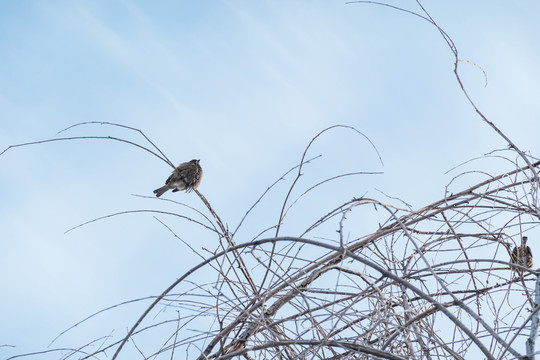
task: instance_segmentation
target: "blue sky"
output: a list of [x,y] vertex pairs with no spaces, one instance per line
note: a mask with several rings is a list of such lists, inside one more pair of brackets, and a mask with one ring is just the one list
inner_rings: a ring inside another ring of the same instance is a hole
[[[320,208],[361,195],[386,199],[377,189],[417,208],[443,197],[444,187],[457,173],[445,173],[460,163],[506,147],[506,143],[481,121],[463,96],[453,74],[453,56],[436,29],[418,18],[382,7],[338,1],[57,1],[5,1],[0,12],[0,147],[55,137],[57,132],[73,124],[88,121],[116,122],[141,129],[176,163],[200,158],[205,173],[200,189],[232,229],[267,187],[298,162],[307,143],[322,129],[337,124],[353,126],[370,138],[382,156],[383,167],[371,145],[355,133],[341,128],[323,135],[310,151],[311,156],[324,155],[307,168],[302,190],[322,179],[346,172],[375,171],[385,173],[348,179],[324,187],[317,201],[307,198],[294,216],[302,224],[318,216]],[[64,235],[66,229],[100,216],[124,210],[178,208],[131,194],[148,195],[165,180],[171,169],[154,157],[122,144],[104,141],[81,141],[44,144],[12,149],[0,157],[0,189],[1,289],[0,343],[17,347],[0,347],[0,357],[43,349],[62,331],[88,315],[113,304],[159,293],[198,259],[185,258],[185,247],[151,216],[139,214],[103,220]],[[460,74],[472,98],[485,115],[526,152],[539,154],[540,112],[540,30],[536,19],[540,9],[538,2],[455,1],[450,3],[430,1],[423,4],[457,44],[461,59],[477,63],[488,76],[487,87],[482,71],[469,63],[460,63]],[[73,345],[114,329],[121,334],[144,306],[138,304],[66,335],[58,345]],[[291,178],[277,186],[244,229],[246,242],[256,235],[260,225],[274,223]],[[63,135],[111,135],[142,141],[140,137],[120,129],[96,125],[74,128]],[[169,220],[188,242],[213,249],[212,238],[194,237],[192,225]],[[482,160],[461,169],[479,168],[494,173],[509,170],[509,163]],[[166,197],[202,208],[194,194],[168,193]],[[413,1],[399,4],[416,12],[420,10]],[[295,224],[284,224],[285,230],[295,231]]]

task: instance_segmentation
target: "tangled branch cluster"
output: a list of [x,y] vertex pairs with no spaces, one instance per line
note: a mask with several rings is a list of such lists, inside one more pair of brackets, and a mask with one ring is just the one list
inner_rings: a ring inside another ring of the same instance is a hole
[[[524,337],[528,336],[532,308],[536,311],[533,296],[537,273],[531,269],[512,270],[508,242],[515,241],[538,223],[537,186],[526,166],[487,180],[416,211],[398,209],[372,199],[353,199],[320,218],[299,237],[274,237],[236,245],[227,231],[218,233],[223,242],[222,251],[203,263],[198,271],[214,272],[215,282],[192,284],[173,300],[163,294],[160,301],[179,308],[180,317],[166,344],[159,348],[155,354],[182,350],[199,359],[225,359],[239,356],[256,359],[302,359],[309,358],[332,359],[384,358],[391,359],[459,359],[481,354],[489,358],[520,357],[524,352]],[[363,208],[373,212],[387,211],[389,220],[373,233],[356,235],[353,240],[343,243],[342,234],[348,231],[346,216]],[[337,230],[334,240],[312,241],[320,225],[333,221]],[[199,321],[210,317],[212,321],[196,335],[186,329]]]

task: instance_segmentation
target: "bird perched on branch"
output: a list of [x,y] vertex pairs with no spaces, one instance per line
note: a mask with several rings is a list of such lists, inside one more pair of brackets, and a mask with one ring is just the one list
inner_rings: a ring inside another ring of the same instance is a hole
[[[525,236],[523,236],[521,245],[514,247],[510,256],[510,262],[514,264],[520,265],[528,268],[532,268],[533,264],[533,260],[532,253],[530,247],[526,245],[528,238]],[[513,270],[520,271],[519,269],[515,269]]]
[[194,160],[180,164],[166,180],[165,185],[153,191],[156,196],[159,197],[168,190],[172,189],[173,192],[184,190],[189,192],[197,188],[201,181],[203,172],[202,168],[199,164],[200,160]]

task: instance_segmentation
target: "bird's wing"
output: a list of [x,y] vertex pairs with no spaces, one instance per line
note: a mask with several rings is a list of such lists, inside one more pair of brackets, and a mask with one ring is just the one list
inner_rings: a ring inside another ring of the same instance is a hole
[[187,180],[188,182],[196,176],[197,172],[197,165],[192,163],[182,163],[178,168],[179,173],[182,179]]
[[165,183],[165,184],[169,184],[170,183],[172,178],[174,174],[174,171],[173,174],[170,175],[167,179]]
[[510,256],[511,262],[515,263],[517,262],[518,254],[518,248],[516,245],[512,251],[512,252]]

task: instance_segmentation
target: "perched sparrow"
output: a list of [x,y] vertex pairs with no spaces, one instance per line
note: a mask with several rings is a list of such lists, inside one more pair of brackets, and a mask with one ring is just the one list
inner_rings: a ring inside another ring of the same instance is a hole
[[191,161],[180,164],[167,179],[164,186],[152,191],[159,197],[168,190],[170,189],[174,192],[182,190],[189,192],[196,188],[201,182],[203,171],[199,163],[200,160],[191,160]]
[[[524,236],[522,238],[522,245],[514,247],[510,256],[510,262],[519,265],[529,268],[532,268],[533,264],[533,260],[532,253],[530,247],[526,245],[528,237]],[[518,268],[514,270],[519,271]]]

